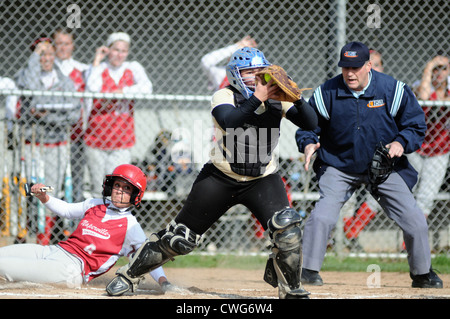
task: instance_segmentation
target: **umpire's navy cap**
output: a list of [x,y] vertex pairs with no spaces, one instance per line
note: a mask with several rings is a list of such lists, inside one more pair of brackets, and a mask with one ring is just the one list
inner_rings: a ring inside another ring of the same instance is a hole
[[350,42],[341,49],[340,60],[338,64],[339,67],[355,67],[357,68],[362,66],[370,59],[370,55],[369,48],[361,42]]

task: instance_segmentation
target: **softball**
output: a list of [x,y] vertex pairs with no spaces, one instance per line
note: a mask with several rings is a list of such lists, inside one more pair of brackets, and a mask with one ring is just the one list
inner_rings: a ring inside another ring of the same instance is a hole
[[264,78],[266,82],[269,82],[271,80],[271,76],[270,75],[266,73],[265,75],[264,73]]

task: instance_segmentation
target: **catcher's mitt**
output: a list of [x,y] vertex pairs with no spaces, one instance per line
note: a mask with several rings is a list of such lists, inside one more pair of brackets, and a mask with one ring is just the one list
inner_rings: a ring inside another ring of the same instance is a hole
[[288,76],[286,72],[281,66],[275,65],[271,65],[255,74],[260,77],[261,75],[263,84],[267,84],[272,78],[274,82],[280,88],[281,92],[279,100],[282,101],[294,102],[298,101],[301,97],[302,92],[305,90],[309,90],[312,88],[305,88],[299,89],[298,85]]
[[368,173],[369,183],[368,187],[370,192],[377,197],[377,189],[380,184],[384,182],[388,178],[392,171],[394,167],[395,162],[393,158],[389,154],[389,149],[385,147],[383,143],[379,141],[379,144],[376,149],[371,162],[369,166]]

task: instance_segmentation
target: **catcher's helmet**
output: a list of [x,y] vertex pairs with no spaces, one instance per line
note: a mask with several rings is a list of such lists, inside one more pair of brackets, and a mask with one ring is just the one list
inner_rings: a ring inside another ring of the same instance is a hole
[[103,191],[102,193],[103,197],[111,196],[112,189],[115,178],[119,177],[125,180],[135,187],[131,195],[130,202],[131,203],[136,206],[139,206],[143,196],[146,189],[147,181],[146,175],[137,167],[133,165],[129,164],[124,164],[116,167],[112,173],[105,176],[103,184]]
[[255,48],[245,47],[238,50],[232,55],[228,64],[227,63],[226,72],[229,83],[235,88],[248,100],[254,92],[250,88],[246,86],[241,76],[240,71],[241,70],[253,68],[263,68],[267,67],[271,65],[269,61],[265,57],[262,51]]

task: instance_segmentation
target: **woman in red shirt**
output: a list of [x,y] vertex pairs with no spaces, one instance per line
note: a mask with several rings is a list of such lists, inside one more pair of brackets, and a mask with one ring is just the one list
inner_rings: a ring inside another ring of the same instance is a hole
[[[449,162],[450,150],[450,107],[438,106],[422,106],[425,113],[427,125],[427,129],[424,141],[420,149],[408,156],[412,164],[419,173],[419,181],[415,188],[415,193],[419,207],[423,210],[425,217],[430,214],[434,206],[434,199],[440,188],[444,180]],[[426,64],[420,84],[417,88],[416,93],[419,100],[442,101],[450,101],[449,64],[449,58],[442,55],[437,55]]]
[[[134,119],[134,101],[125,99],[94,99],[92,107],[89,113],[86,131],[84,137],[87,158],[90,175],[93,196],[98,196],[101,192],[100,186],[104,175],[119,164],[131,162],[131,149],[136,142]],[[105,46],[98,48],[92,65],[88,73],[86,84],[86,90],[92,92],[117,93],[152,93],[152,84],[141,64],[135,61],[126,61],[129,52],[130,38],[128,34],[121,32],[110,34]]]

